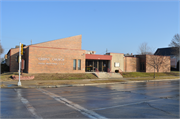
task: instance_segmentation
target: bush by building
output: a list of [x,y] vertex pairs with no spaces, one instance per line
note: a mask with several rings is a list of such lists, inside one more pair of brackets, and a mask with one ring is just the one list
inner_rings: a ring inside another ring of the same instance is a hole
[[1,64],[1,74],[5,72],[9,72],[9,66],[8,66],[5,64]]

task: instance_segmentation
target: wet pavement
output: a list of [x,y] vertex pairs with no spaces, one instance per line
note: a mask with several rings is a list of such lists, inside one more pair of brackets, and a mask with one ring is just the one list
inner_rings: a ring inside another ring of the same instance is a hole
[[179,118],[179,81],[160,81],[156,82],[144,82],[138,83],[120,84],[106,85],[92,86],[70,87],[53,88],[19,89],[1,89],[1,118],[105,118],[103,119],[110,118]]

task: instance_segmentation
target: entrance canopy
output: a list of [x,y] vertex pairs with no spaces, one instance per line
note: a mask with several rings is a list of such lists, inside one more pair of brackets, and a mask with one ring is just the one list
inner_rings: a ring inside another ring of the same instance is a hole
[[112,60],[112,56],[110,55],[100,55],[90,54],[86,54],[86,55],[85,59],[98,60]]

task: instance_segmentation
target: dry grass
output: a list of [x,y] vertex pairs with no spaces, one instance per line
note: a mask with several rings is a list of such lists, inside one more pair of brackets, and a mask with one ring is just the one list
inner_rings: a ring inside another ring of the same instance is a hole
[[44,73],[45,74],[32,74],[35,76],[34,80],[71,80],[86,79],[97,79],[97,77],[90,73],[52,73],[48,74]]
[[[154,72],[150,73],[142,72],[124,72],[123,75],[124,78],[138,77],[153,77],[154,76]],[[179,72],[175,72],[173,71],[171,72],[167,72],[155,73],[156,78],[157,77],[160,76],[179,76]]]
[[173,76],[174,77],[170,76],[172,77],[165,77],[161,78],[163,77],[150,78],[144,78],[130,79],[127,80],[131,81],[139,81],[150,80],[154,80],[163,79],[161,80],[166,79],[178,79],[180,77],[176,76],[177,77]]
[[3,81],[12,80],[11,77],[13,75],[18,75],[18,73],[16,72],[9,72],[1,74],[0,78],[2,82]]
[[124,80],[116,79],[112,80],[101,80],[87,81],[66,81],[52,82],[37,82],[38,87],[39,86],[43,86],[42,85],[44,86],[55,85],[65,85],[80,84],[85,84],[100,83],[106,83],[121,82],[126,82]]
[[[31,74],[23,73],[23,76],[30,76],[34,75],[35,76],[34,80],[74,80],[89,79],[97,79],[97,77],[91,73],[45,73],[35,74]],[[1,74],[1,81],[10,80],[11,80],[11,76],[14,75],[18,75],[18,73],[16,72],[8,72],[10,73],[5,73]]]
[[6,85],[2,84],[1,83],[1,88],[6,87]]
[[40,82],[36,84],[39,86],[44,86],[57,85],[64,85],[77,84],[75,82],[71,81],[72,82],[65,81],[63,82]]
[[100,80],[90,81],[93,83],[107,83],[120,82],[125,82],[125,80],[115,79],[111,80]]

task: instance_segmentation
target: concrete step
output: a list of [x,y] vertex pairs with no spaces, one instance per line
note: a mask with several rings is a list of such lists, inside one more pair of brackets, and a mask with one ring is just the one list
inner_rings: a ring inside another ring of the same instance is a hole
[[123,76],[122,75],[118,73],[114,73],[102,72],[94,72],[94,76],[95,75],[99,78],[106,78],[104,79],[109,78],[123,78]]
[[110,76],[110,78],[123,78],[123,76],[119,73],[108,73]]

